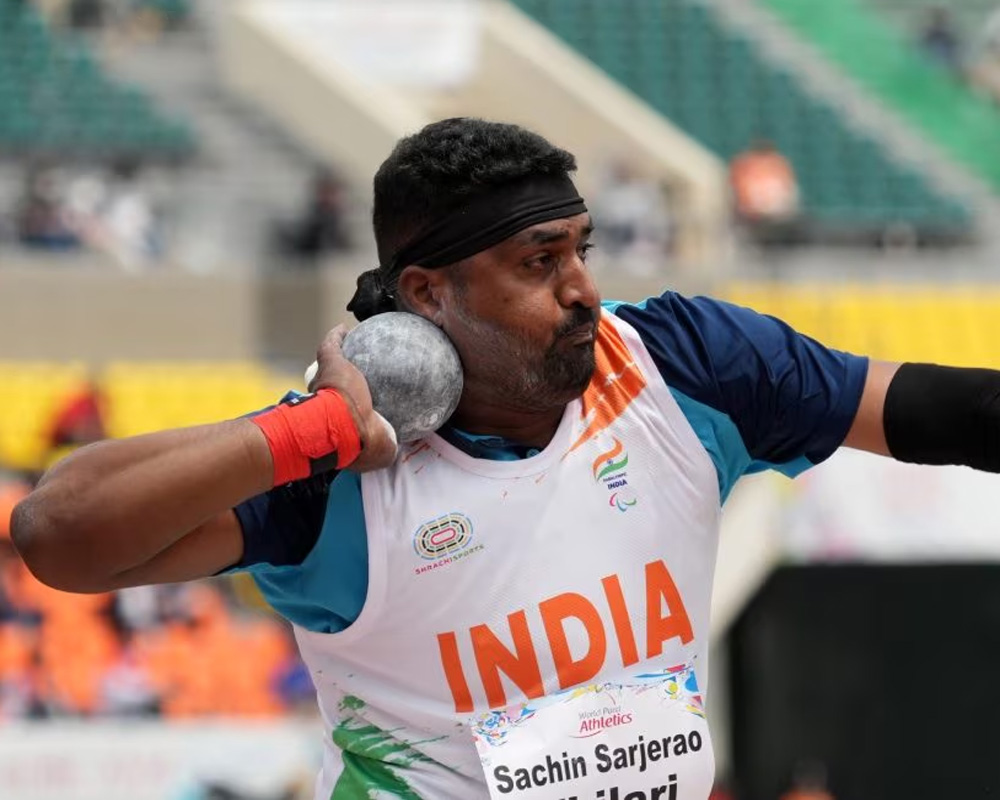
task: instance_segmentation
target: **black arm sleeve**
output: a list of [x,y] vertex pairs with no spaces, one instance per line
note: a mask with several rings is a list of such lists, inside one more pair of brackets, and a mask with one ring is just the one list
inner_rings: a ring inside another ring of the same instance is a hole
[[940,465],[963,465],[990,472],[1000,472],[1000,371],[908,363],[901,366],[890,383],[884,404],[883,421],[888,449],[893,457],[904,462]]

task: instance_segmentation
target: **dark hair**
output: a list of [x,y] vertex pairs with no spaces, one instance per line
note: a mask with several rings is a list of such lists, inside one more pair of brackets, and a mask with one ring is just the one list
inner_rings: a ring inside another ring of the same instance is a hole
[[400,140],[374,176],[373,226],[380,265],[388,265],[396,253],[430,223],[440,219],[466,200],[496,187],[530,177],[566,175],[576,170],[576,160],[572,154],[555,146],[539,135],[516,125],[471,118],[451,118],[427,125],[417,133]]

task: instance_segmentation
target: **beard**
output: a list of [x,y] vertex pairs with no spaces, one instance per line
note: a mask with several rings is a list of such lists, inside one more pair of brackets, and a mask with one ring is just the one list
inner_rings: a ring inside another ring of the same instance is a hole
[[479,356],[474,358],[476,377],[508,405],[531,411],[542,411],[562,406],[582,395],[589,383],[596,367],[595,341],[572,345],[565,338],[583,326],[594,326],[595,338],[598,309],[574,308],[555,334],[551,345],[540,351],[538,344],[522,332],[501,327],[471,315],[460,301],[455,311],[470,333],[469,340],[476,342],[476,350]]

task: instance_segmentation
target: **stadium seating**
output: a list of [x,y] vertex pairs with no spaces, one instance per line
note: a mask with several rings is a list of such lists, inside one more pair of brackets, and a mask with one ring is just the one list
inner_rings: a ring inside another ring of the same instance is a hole
[[[170,427],[180,427],[233,418],[274,403],[291,387],[298,387],[301,383],[273,373],[258,364],[242,362],[127,363],[111,363],[94,377],[107,403],[107,426],[109,435],[119,437],[139,434]],[[82,388],[89,375],[84,364],[10,361],[0,361],[0,464],[20,469],[43,469],[51,455],[47,438],[52,421],[60,405]]]
[[[290,643],[275,619],[234,615],[218,589],[206,583],[187,587],[187,606],[192,613],[133,632],[125,639],[109,620],[114,598],[113,594],[81,595],[64,593],[39,584],[19,560],[5,560],[0,551],[0,598],[12,602],[16,617],[0,622],[0,690],[5,683],[28,681],[32,687],[24,692],[51,713],[71,716],[114,713],[105,694],[109,681],[142,681],[162,715],[175,718],[210,715],[270,717],[286,711],[286,701],[278,694],[277,681],[293,656]],[[4,709],[0,707],[0,724],[4,718]],[[131,672],[126,679],[122,668]]]
[[174,160],[191,154],[195,141],[187,125],[169,119],[152,106],[149,96],[108,76],[82,41],[52,33],[33,4],[19,0],[0,0],[0,149],[18,154],[57,154],[63,158],[81,155],[97,157],[136,156]]
[[880,286],[840,285],[733,284],[721,294],[730,301],[781,318],[798,330],[832,347],[891,361],[927,361],[951,365],[1000,368],[1000,292],[997,288],[966,285],[886,285]]
[[946,7],[960,34],[968,41],[973,40],[990,14],[998,8],[995,0],[950,0],[946,3],[930,4],[915,3],[910,0],[863,0],[866,4],[876,11],[884,18],[889,20],[901,31],[912,39],[925,21],[928,9],[932,7]]
[[[933,191],[919,174],[891,160],[877,142],[847,127],[835,109],[809,95],[795,76],[769,63],[751,43],[728,30],[705,5],[687,0],[515,0],[518,5],[696,139],[727,160],[759,137],[769,138],[790,159],[798,175],[807,212],[814,219],[830,227],[877,228],[904,221],[924,230],[965,231],[971,216],[962,205]],[[800,4],[812,13],[817,3]]]
[[174,718],[209,715],[264,717],[284,713],[299,700],[299,691],[282,683],[301,668],[279,623],[258,611],[265,609],[258,595],[248,604],[252,583],[245,575],[229,579],[235,596],[229,599],[216,582],[140,589],[143,597],[131,605],[123,593],[75,594],[62,592],[43,585],[29,572],[10,544],[9,519],[16,501],[27,493],[27,485],[0,480],[0,725],[8,718],[44,714],[76,716],[155,713]]
[[155,13],[168,25],[181,23],[192,14],[192,0],[139,0],[134,3],[135,7]]
[[[803,3],[798,0],[761,0],[788,26],[813,43],[831,60],[897,111],[956,159],[978,173],[994,187],[1000,190],[1000,155],[995,144],[1000,125],[1000,110],[989,100],[972,91],[941,68],[927,60],[914,45],[915,30],[926,7],[883,0],[839,0],[823,3]],[[977,17],[981,23],[987,13],[976,0],[962,0],[948,9],[965,10],[964,20],[969,24]],[[892,7],[898,16],[892,21],[878,11]],[[904,8],[909,16],[909,30],[902,28]]]

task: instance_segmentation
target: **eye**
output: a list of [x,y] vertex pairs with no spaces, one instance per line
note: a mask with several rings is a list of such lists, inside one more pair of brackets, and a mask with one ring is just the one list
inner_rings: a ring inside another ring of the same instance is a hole
[[578,254],[581,260],[585,262],[587,261],[590,251],[595,247],[595,243],[588,242],[580,245],[578,249]]
[[546,270],[551,268],[555,265],[557,258],[550,252],[546,251],[535,255],[523,262],[528,269],[537,270]]

